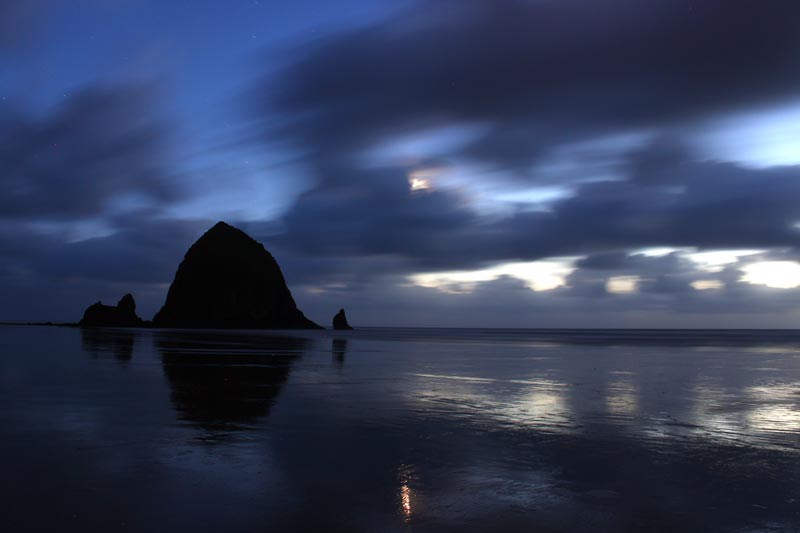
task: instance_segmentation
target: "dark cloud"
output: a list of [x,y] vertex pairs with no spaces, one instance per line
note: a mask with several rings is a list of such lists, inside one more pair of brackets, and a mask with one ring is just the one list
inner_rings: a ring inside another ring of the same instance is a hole
[[2,310],[7,320],[77,319],[85,306],[100,298],[113,302],[123,293],[133,291],[147,312],[159,301],[185,249],[211,222],[173,220],[164,216],[165,209],[186,195],[176,184],[170,157],[170,141],[167,127],[158,117],[158,95],[154,87],[143,83],[87,86],[48,111],[30,114],[8,102],[0,112],[0,257],[0,290],[6,303]]
[[[424,2],[384,23],[312,43],[284,72],[279,82],[262,87],[261,109],[269,112],[265,124],[272,137],[304,151],[318,184],[300,196],[282,220],[285,231],[276,241],[288,251],[310,257],[394,257],[412,270],[470,268],[497,262],[629,250],[648,246],[741,247],[785,247],[797,245],[800,210],[792,200],[800,193],[800,167],[753,169],[729,163],[700,160],[681,138],[681,126],[721,114],[790,97],[800,89],[800,5],[782,0],[765,7],[748,0],[638,2],[626,0],[598,4],[587,0]],[[672,131],[616,161],[616,180],[580,182],[590,176],[564,175],[563,182],[573,182],[573,194],[542,209],[486,216],[455,189],[409,190],[407,180],[412,168],[379,168],[364,165],[363,152],[399,132],[460,123],[479,123],[485,126],[477,139],[442,156],[442,160],[472,158],[481,163],[535,177],[541,175],[529,166],[551,147],[635,130]]]
[[576,266],[581,269],[592,270],[598,270],[602,271],[619,269],[627,262],[629,255],[623,251],[610,251],[608,252],[602,252],[583,257],[576,262]]
[[[790,292],[740,283],[742,262],[715,273],[702,271],[682,254],[651,257],[630,252],[650,246],[769,249],[761,259],[797,259],[800,213],[800,167],[750,168],[730,162],[703,160],[687,139],[703,121],[789,99],[800,91],[800,5],[788,0],[760,3],[750,0],[673,1],[509,0],[442,0],[419,3],[384,22],[311,42],[289,58],[289,66],[260,85],[257,117],[270,142],[303,162],[315,180],[279,220],[241,224],[275,254],[307,315],[322,322],[344,304],[357,323],[460,325],[551,325],[653,325],[673,313],[725,315],[785,311],[796,305]],[[168,132],[158,118],[151,87],[120,85],[85,89],[47,113],[0,113],[0,220],[0,294],[20,307],[2,309],[10,319],[76,318],[85,305],[99,298],[114,302],[123,292],[134,291],[147,318],[158,308],[183,252],[213,221],[171,219],[165,209],[182,197],[171,177]],[[450,294],[409,284],[409,273],[477,268],[509,261],[523,261],[582,255],[564,288],[534,293],[517,279],[503,278],[477,285],[472,294]],[[480,170],[464,180],[514,180],[517,187],[561,181],[571,187],[565,198],[489,211],[475,201],[470,189],[433,183],[431,190],[409,190],[408,174],[426,165]],[[397,140],[396,135],[469,124],[473,134],[420,156],[415,162],[380,166],[366,155]],[[541,165],[579,146],[593,146],[631,133],[655,135],[650,143],[628,152],[630,144],[590,153],[580,169],[559,176]],[[0,1],[0,34],[11,19],[26,33],[32,28],[16,4]],[[606,283],[614,276],[636,277],[639,290],[630,294],[611,294]],[[724,289],[698,291],[691,283],[702,280],[723,283]],[[68,229],[84,225],[94,237],[77,239]]]
[[143,86],[88,87],[70,98],[51,113],[42,117],[30,116],[17,112],[0,115],[0,219],[72,220],[108,214],[115,209],[135,206],[164,204],[176,199],[177,192],[167,173],[167,137],[165,128],[154,116],[154,96],[151,88]]
[[98,300],[114,303],[125,293],[132,292],[137,300],[141,316],[150,318],[163,302],[167,288],[186,250],[215,221],[168,219],[151,212],[141,212],[133,215],[118,216],[107,219],[108,235],[75,241],[65,241],[63,234],[40,230],[33,226],[20,225],[0,233],[0,292],[6,301],[0,320],[77,320],[85,307]]
[[[650,256],[643,254],[607,254],[603,253],[587,257],[576,262],[577,270],[567,278],[567,284],[570,294],[581,294],[582,290],[589,288],[590,292],[594,292],[598,283],[602,283],[604,289],[607,281],[612,277],[623,276],[637,279],[637,291],[644,294],[681,296],[698,291],[690,284],[701,279],[710,279],[707,274],[703,278],[703,272],[699,270],[698,265],[678,251],[661,256]],[[739,280],[731,280],[733,284]]]
[[[775,320],[777,313],[784,312],[794,316],[797,308],[797,291],[773,288],[743,281],[744,267],[752,262],[779,260],[784,256],[785,250],[777,250],[742,258],[718,269],[703,268],[682,252],[669,253],[662,256],[649,256],[642,254],[629,254],[611,268],[608,262],[603,263],[603,269],[596,269],[591,257],[576,263],[577,269],[567,279],[566,286],[553,291],[555,295],[581,298],[580,308],[600,311],[655,310],[665,313],[665,323],[671,323],[678,315],[717,315],[723,317],[740,316],[743,321],[754,320],[754,315],[761,313],[772,314],[770,320]],[[615,294],[608,291],[606,285],[608,280],[620,276],[636,279],[637,291],[624,294]],[[699,281],[714,282],[718,288],[698,289],[692,284]],[[794,318],[777,320],[786,327]],[[764,320],[759,327],[777,327]],[[673,318],[666,318],[669,313]]]
[[656,156],[636,152],[627,167],[635,172],[619,180],[584,184],[576,188],[573,196],[551,203],[548,211],[520,211],[506,216],[492,217],[481,215],[456,193],[447,191],[409,191],[404,172],[395,172],[347,185],[326,180],[300,197],[284,219],[285,232],[278,242],[292,251],[312,255],[341,255],[354,257],[391,254],[407,259],[418,268],[470,268],[493,262],[603,253],[587,259],[587,267],[601,268],[604,261],[614,267],[627,250],[655,246],[695,247],[712,249],[794,247],[800,242],[800,205],[794,200],[800,196],[800,167],[747,168],[728,163],[664,158],[660,146],[655,146]]
[[532,246],[531,250],[553,248],[550,254],[650,246],[692,246],[712,248],[753,248],[797,245],[800,233],[795,225],[800,219],[800,210],[791,199],[800,193],[800,167],[773,168],[757,170],[721,162],[672,161],[667,169],[655,169],[659,181],[639,174],[626,180],[587,184],[577,189],[575,196],[555,204],[551,213],[528,217],[527,226],[540,228],[541,247]]
[[114,231],[110,235],[92,238],[70,243],[63,243],[49,250],[45,261],[39,265],[40,272],[44,275],[69,279],[79,278],[100,281],[163,284],[171,281],[184,253],[195,240],[212,225],[213,221],[181,220],[152,217],[147,214],[139,214],[134,216],[114,219]]
[[434,258],[446,255],[451,246],[469,237],[481,222],[475,213],[457,196],[445,191],[417,192],[409,190],[405,171],[401,169],[388,169],[379,174],[373,173],[371,181],[326,182],[300,196],[295,206],[284,218],[286,232],[279,241],[297,251],[325,255],[371,255],[392,254],[401,256]]
[[531,1],[513,0],[419,2],[415,8],[383,24],[329,38],[314,47],[284,72],[284,81],[271,89],[267,104],[271,116],[286,117],[281,133],[321,157],[341,157],[393,132],[439,123],[476,122],[489,126],[484,136],[468,147],[468,155],[502,165],[525,166],[545,147],[611,132],[692,122],[727,111],[795,96],[800,85],[800,5],[791,0],[777,0],[764,5],[750,0],[660,0],[649,2],[622,0],[600,3],[587,0]]

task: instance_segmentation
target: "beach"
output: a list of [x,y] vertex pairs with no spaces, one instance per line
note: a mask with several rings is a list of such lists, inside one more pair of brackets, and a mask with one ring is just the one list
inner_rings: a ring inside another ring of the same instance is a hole
[[0,326],[0,442],[6,530],[206,531],[795,531],[800,519],[800,331],[603,330],[484,330],[365,328],[354,331],[213,331]]

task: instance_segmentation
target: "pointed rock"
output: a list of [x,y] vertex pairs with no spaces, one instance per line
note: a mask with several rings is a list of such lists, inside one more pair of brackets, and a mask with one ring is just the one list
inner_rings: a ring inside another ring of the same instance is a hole
[[321,329],[318,325],[307,319],[297,307],[287,286],[279,266],[271,254],[259,243],[242,231],[223,222],[219,222],[190,247],[178,269],[164,305],[154,318],[153,324],[158,327],[195,328],[234,328],[247,329],[278,328],[295,329],[300,328]]
[[121,298],[117,304],[117,308],[120,312],[125,313],[129,315],[135,315],[135,311],[136,307],[135,301],[132,295],[128,293]]
[[134,327],[143,325],[143,320],[137,316],[135,311],[136,307],[135,300],[131,294],[127,294],[120,299],[116,306],[103,305],[100,301],[88,307],[85,311],[82,319],[79,324],[84,327]]
[[348,324],[345,312],[343,308],[333,317],[333,329],[338,330],[352,330],[353,328]]

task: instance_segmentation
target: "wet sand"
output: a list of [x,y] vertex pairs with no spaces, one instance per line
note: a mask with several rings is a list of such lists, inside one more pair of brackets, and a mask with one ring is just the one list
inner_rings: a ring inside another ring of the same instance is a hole
[[0,442],[5,530],[202,531],[312,530],[323,531],[794,531],[800,528],[800,332],[764,332],[369,329],[350,332],[205,332],[0,326]]

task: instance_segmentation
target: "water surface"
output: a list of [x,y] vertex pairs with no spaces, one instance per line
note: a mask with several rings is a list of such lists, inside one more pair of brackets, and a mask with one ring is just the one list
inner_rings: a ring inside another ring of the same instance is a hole
[[797,531],[800,527],[800,331],[493,330],[367,329],[350,332],[235,332],[3,327],[0,331],[0,443],[4,524],[7,531],[260,531],[264,530],[379,531]]

